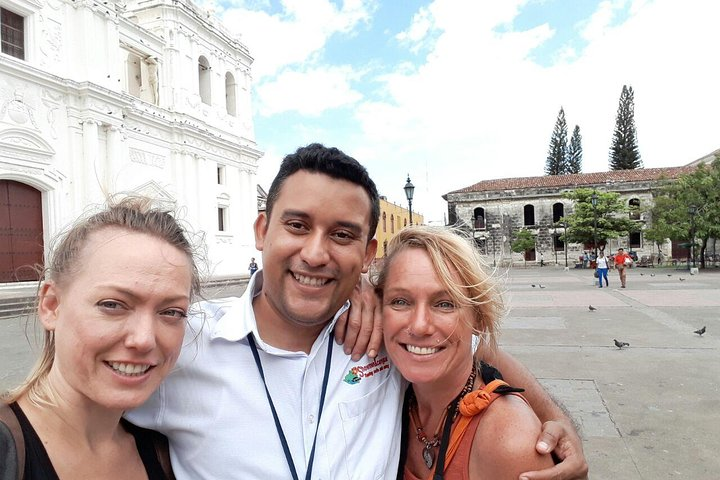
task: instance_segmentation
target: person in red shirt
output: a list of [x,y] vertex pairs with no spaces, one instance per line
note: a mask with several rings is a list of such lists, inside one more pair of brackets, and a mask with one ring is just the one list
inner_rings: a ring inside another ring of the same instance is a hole
[[625,252],[623,248],[618,248],[617,254],[615,255],[614,260],[615,267],[618,271],[621,284],[621,288],[626,288],[626,268],[632,264],[632,259],[629,254]]

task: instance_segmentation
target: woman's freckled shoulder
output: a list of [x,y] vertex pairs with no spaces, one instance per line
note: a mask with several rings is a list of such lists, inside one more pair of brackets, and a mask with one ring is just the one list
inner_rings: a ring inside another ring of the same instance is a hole
[[541,423],[529,405],[521,398],[515,395],[506,395],[495,400],[484,413],[475,435],[473,454],[476,465],[481,465],[485,473],[490,474],[487,478],[517,478],[521,472],[551,467],[553,464],[550,455],[538,455],[534,448],[541,431]]

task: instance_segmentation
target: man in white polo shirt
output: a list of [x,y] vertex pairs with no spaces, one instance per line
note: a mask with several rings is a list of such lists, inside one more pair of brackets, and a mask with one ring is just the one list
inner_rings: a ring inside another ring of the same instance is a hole
[[[358,162],[337,149],[315,144],[302,148],[285,158],[268,194],[267,209],[255,222],[256,247],[263,254],[263,269],[254,274],[243,297],[199,304],[200,312],[191,316],[186,345],[176,368],[147,403],[128,417],[135,423],[160,431],[169,437],[173,467],[178,479],[395,479],[400,447],[401,400],[405,385],[383,350],[374,358],[365,356],[354,362],[331,337],[336,320],[349,306],[348,297],[376,254],[376,242],[373,238],[379,216],[379,200],[375,185]],[[579,441],[562,454],[576,464],[585,465]],[[566,435],[562,428],[554,434]]]

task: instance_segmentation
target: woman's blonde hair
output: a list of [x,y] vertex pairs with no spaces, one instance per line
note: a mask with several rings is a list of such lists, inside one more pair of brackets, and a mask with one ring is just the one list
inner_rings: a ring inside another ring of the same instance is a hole
[[[92,234],[106,228],[117,228],[149,235],[165,241],[187,255],[191,270],[191,291],[189,292],[191,301],[199,295],[201,290],[200,258],[205,256],[201,251],[203,246],[202,241],[192,241],[187,229],[176,218],[173,211],[161,206],[154,206],[155,201],[147,197],[133,195],[125,196],[111,197],[104,208],[98,212],[77,220],[55,238],[50,249],[46,266],[42,271],[41,282],[51,281],[60,286],[69,282],[81,267],[78,259]],[[56,404],[53,394],[46,381],[54,362],[55,350],[54,332],[45,330],[42,351],[29,375],[22,384],[3,395],[4,400],[11,403],[26,394],[33,403],[51,405]]]
[[400,252],[410,248],[420,248],[428,254],[436,274],[455,303],[463,307],[469,307],[473,312],[470,326],[483,344],[494,350],[497,344],[498,324],[504,313],[504,306],[499,284],[487,270],[487,267],[469,238],[465,237],[462,232],[444,227],[413,226],[405,228],[392,238],[389,244],[383,266],[375,282],[377,294],[382,298],[387,279],[387,274]]

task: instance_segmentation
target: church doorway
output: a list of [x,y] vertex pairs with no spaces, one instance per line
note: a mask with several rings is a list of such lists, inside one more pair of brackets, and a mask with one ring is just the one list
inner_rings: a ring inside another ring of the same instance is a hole
[[43,266],[43,236],[42,203],[41,192],[30,186],[19,182],[8,180],[0,180],[0,283],[38,280],[39,276],[34,266]]

